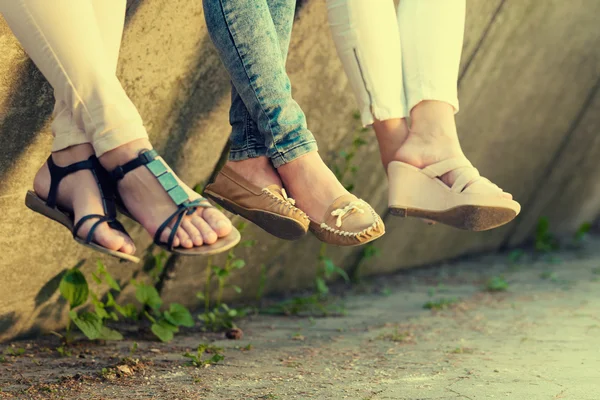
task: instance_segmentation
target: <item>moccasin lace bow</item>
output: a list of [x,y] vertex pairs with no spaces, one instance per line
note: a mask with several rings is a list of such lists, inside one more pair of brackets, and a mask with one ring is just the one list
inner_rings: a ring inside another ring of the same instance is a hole
[[361,202],[352,202],[343,208],[337,209],[331,212],[331,216],[337,217],[336,224],[338,228],[342,226],[343,218],[355,212],[364,213],[364,209],[360,208]]

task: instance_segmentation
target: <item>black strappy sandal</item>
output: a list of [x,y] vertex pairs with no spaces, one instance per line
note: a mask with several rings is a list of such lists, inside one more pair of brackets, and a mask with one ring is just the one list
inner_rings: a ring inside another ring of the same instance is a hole
[[[74,239],[80,244],[102,253],[116,257],[122,260],[138,263],[140,258],[118,251],[108,249],[94,242],[93,237],[95,231],[103,222],[107,222],[110,227],[129,236],[122,224],[116,218],[115,194],[110,183],[110,178],[107,172],[100,164],[96,157],[92,156],[87,160],[75,163],[65,167],[56,166],[51,154],[47,161],[51,179],[50,189],[46,200],[41,199],[34,191],[28,191],[26,196],[25,203],[28,208],[49,218],[63,225],[71,231]],[[104,215],[92,214],[84,216],[75,225],[73,212],[59,207],[56,203],[59,185],[63,178],[73,173],[82,170],[90,170],[96,181],[103,200]],[[93,219],[97,219],[90,229],[85,239],[80,238],[77,234],[84,223]]]
[[[238,230],[234,227],[229,235],[219,239],[213,244],[200,246],[189,249],[180,247],[174,248],[173,243],[178,229],[185,215],[192,215],[197,208],[211,208],[215,207],[204,198],[191,201],[187,193],[179,184],[177,180],[162,160],[158,158],[158,153],[154,150],[143,150],[136,158],[114,169],[110,174],[116,185],[129,172],[139,167],[144,166],[153,174],[178,208],[173,214],[166,219],[156,232],[153,239],[156,245],[170,252],[181,255],[188,256],[211,255],[227,251],[239,243],[241,236]],[[164,231],[175,218],[172,230],[166,243],[162,242],[160,239]],[[121,201],[119,201],[120,212],[137,222]]]

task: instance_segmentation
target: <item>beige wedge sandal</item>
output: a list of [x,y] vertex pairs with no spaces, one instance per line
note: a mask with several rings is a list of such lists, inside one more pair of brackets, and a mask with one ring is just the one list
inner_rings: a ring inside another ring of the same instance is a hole
[[[501,195],[505,192],[487,179],[481,176],[476,168],[465,158],[452,158],[421,169],[399,161],[393,161],[388,166],[389,192],[389,209],[391,214],[402,217],[415,217],[442,223],[461,229],[473,231],[482,231],[492,229],[503,225],[511,221],[519,214],[521,207],[517,202]],[[462,169],[453,186],[449,187],[439,178],[447,173],[458,169]]]
[[[127,261],[138,263],[140,259],[132,255],[106,248],[94,242],[93,237],[96,229],[105,221],[113,229],[117,230],[129,236],[122,224],[116,218],[115,195],[109,182],[107,173],[100,164],[96,157],[92,156],[87,160],[75,163],[65,167],[58,166],[53,162],[52,155],[47,161],[51,179],[50,189],[46,200],[41,199],[34,191],[28,191],[26,196],[25,203],[27,207],[36,212],[61,224],[71,231],[74,239],[78,243],[99,252]],[[102,197],[105,215],[93,214],[84,216],[75,223],[72,211],[61,208],[57,204],[57,198],[59,185],[62,179],[71,174],[83,170],[89,170],[96,180]],[[85,238],[79,238],[78,232],[85,222],[96,219]]]

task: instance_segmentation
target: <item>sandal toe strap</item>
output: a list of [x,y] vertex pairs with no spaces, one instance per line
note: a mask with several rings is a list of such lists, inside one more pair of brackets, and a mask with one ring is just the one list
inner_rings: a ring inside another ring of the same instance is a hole
[[461,157],[455,157],[442,161],[432,164],[420,170],[431,179],[441,177],[449,172],[456,170],[456,169],[468,167],[473,168],[473,167],[469,160],[465,158]]
[[[199,206],[200,199],[196,200],[197,201],[188,202],[184,205],[180,205],[177,210],[166,219],[160,227],[156,231],[153,239],[155,244],[160,245],[166,245],[171,251],[173,248],[173,243],[178,229],[181,224],[185,215],[192,215]],[[171,232],[168,239],[166,243],[162,242],[161,238],[164,231],[175,218],[176,218],[175,222],[171,228]]]
[[88,232],[85,241],[86,244],[90,244],[93,240],[93,236],[96,230],[103,222],[107,222],[112,219],[108,216],[97,214],[91,214],[83,217],[77,222],[73,228],[72,233],[74,238],[78,238],[78,233],[82,226],[88,221],[92,219],[98,219],[92,226]]
[[127,231],[123,224],[118,220],[115,218],[111,218],[111,219],[107,221],[110,228],[119,231],[124,234],[128,236],[130,236]]
[[432,179],[439,178],[448,173],[459,169],[457,178],[451,188],[452,192],[459,193],[469,193],[467,192],[478,193],[484,191],[503,192],[500,188],[488,179],[481,176],[478,170],[471,164],[469,160],[463,157],[455,157],[431,165],[422,169],[423,173]]
[[468,187],[482,178],[477,169],[473,167],[469,168],[464,168],[459,174],[451,188],[452,191],[456,193],[460,193],[464,191]]

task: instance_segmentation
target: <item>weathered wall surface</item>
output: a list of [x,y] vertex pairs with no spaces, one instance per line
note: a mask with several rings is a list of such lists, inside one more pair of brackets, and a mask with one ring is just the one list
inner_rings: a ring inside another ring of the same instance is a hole
[[[417,221],[397,219],[386,215],[386,185],[372,134],[357,156],[356,194],[370,201],[385,218],[388,234],[376,243],[382,256],[362,266],[363,274],[383,273],[481,251],[491,251],[528,240],[540,215],[548,216],[556,232],[572,232],[581,222],[595,220],[600,213],[599,157],[600,99],[600,30],[597,25],[600,1],[576,0],[567,4],[558,0],[469,0],[466,33],[459,87],[462,109],[458,116],[459,130],[466,154],[483,174],[514,194],[525,210],[513,224],[490,232],[470,233],[439,226],[429,227]],[[48,155],[51,139],[48,122],[52,108],[52,92],[0,17],[0,277],[0,339],[59,327],[66,317],[64,306],[57,301],[55,276],[86,258],[85,271],[91,270],[98,255],[74,244],[65,229],[27,210],[22,201],[36,171]],[[186,182],[193,184],[207,180],[227,139],[228,81],[207,35],[200,2],[177,0],[131,0],[119,68],[120,79],[144,118],[153,141]],[[356,107],[327,29],[324,0],[313,0],[304,5],[295,26],[288,65],[296,97],[307,113],[309,124],[329,160],[351,140],[358,127],[352,115]],[[312,285],[320,243],[310,237],[292,244],[275,240],[250,226],[246,237],[259,240],[255,248],[239,248],[235,253],[247,259],[247,266],[232,282],[242,287],[248,297],[255,293],[261,263],[267,267],[267,291],[280,292]],[[204,280],[206,259],[175,260],[162,290],[165,300],[193,304]],[[328,253],[341,267],[354,268],[362,249],[328,249]],[[103,260],[123,283],[139,272],[141,268]],[[149,245],[150,239],[138,228],[131,227],[139,249]]]

